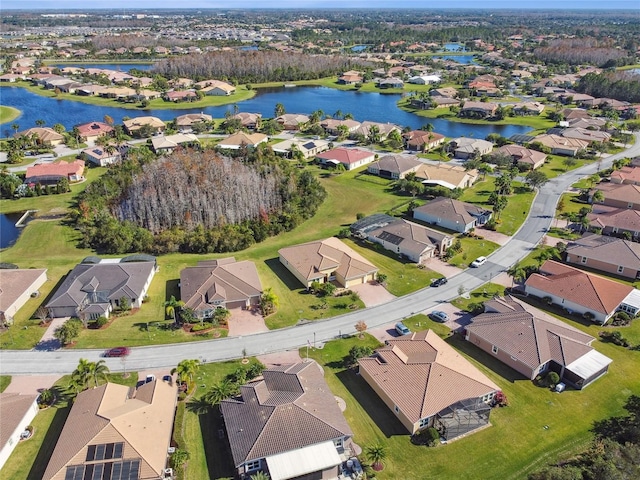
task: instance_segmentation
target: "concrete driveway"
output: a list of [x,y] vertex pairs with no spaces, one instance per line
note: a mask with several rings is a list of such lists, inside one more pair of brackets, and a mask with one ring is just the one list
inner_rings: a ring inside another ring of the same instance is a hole
[[390,301],[396,298],[395,296],[388,292],[384,286],[375,282],[362,284],[350,287],[350,290],[357,292],[366,307],[369,307],[382,304]]
[[12,377],[10,384],[6,388],[5,393],[34,394],[39,394],[44,389],[52,388],[53,384],[61,377],[58,375],[17,375]]
[[449,264],[443,261],[436,257],[429,258],[424,264],[429,269],[441,274],[447,278],[450,278],[458,274],[463,271],[463,269]]
[[460,331],[470,323],[473,316],[467,312],[463,312],[456,307],[449,303],[442,303],[439,305],[421,312],[427,315],[435,310],[443,311],[449,316],[449,320],[443,324],[453,331]]
[[238,308],[234,309],[231,309],[231,316],[228,323],[229,332],[228,333],[229,336],[239,336],[269,331],[262,316],[257,309],[247,310]]

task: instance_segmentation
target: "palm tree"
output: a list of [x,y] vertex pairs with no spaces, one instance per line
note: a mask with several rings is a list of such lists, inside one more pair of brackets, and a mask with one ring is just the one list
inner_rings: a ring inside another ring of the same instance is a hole
[[93,363],[86,359],[80,358],[78,365],[72,373],[71,378],[71,386],[82,390],[86,390],[93,375],[93,369],[94,371]]
[[371,463],[374,470],[379,471],[384,468],[383,461],[387,455],[387,451],[385,446],[379,443],[365,447],[365,453],[367,457]]
[[507,270],[507,274],[512,277],[512,288],[516,281],[519,283],[526,278],[526,274],[527,272],[524,266],[522,266],[519,261]]
[[275,116],[275,117],[279,117],[285,114],[286,112],[284,105],[281,103],[277,103],[275,106],[275,112],[274,110]]
[[601,203],[603,202],[605,198],[604,193],[600,190],[596,190],[592,196],[592,203]]
[[92,362],[92,374],[94,381],[95,388],[97,387],[99,378],[101,378],[108,382],[108,375],[110,371],[104,360],[100,360],[97,362]]
[[270,475],[261,471],[260,471],[253,474],[250,477],[251,480],[270,480]]
[[260,304],[262,311],[263,315],[267,316],[275,312],[279,304],[279,299],[277,297],[270,287],[265,289],[260,299]]
[[178,375],[178,379],[182,382],[193,382],[193,377],[197,371],[200,363],[200,361],[196,359],[185,359],[178,363],[177,367],[171,370],[172,374],[176,373]]
[[203,400],[207,403],[212,406],[218,405],[224,400],[232,396],[236,390],[237,387],[233,385],[234,384],[227,379],[225,379],[220,382],[208,390],[203,397]]
[[35,119],[35,123],[37,127],[43,127],[46,123],[45,121],[41,119],[37,119],[36,121]]
[[557,228],[558,220],[564,211],[566,207],[565,200],[561,197],[558,202],[556,206],[556,226]]
[[493,207],[493,211],[497,220],[499,220],[501,212],[506,208],[508,201],[507,197],[503,196],[499,196],[496,201]]

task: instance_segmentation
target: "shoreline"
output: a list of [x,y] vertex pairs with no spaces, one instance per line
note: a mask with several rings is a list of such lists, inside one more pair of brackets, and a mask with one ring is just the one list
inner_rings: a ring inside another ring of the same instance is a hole
[[15,107],[0,105],[0,126],[13,121],[21,116],[23,112]]

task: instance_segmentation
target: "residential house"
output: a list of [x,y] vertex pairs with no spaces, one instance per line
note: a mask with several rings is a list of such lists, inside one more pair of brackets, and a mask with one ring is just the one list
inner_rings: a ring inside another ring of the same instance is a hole
[[[99,91],[98,94],[101,97],[106,98],[123,99],[134,98],[137,94],[135,89],[127,87],[108,87]],[[150,117],[137,117],[140,118],[152,118]],[[126,120],[125,122],[124,122],[126,127]]]
[[561,110],[562,117],[567,121],[579,119],[587,119],[591,118],[590,114],[585,109],[579,108],[565,108]]
[[536,102],[521,102],[513,105],[513,111],[515,115],[539,115],[543,112],[545,107],[542,103]]
[[605,324],[619,310],[626,311],[633,316],[640,311],[640,302],[638,293],[633,287],[548,259],[539,269],[539,273],[535,273],[529,276],[525,283],[525,293],[543,298],[548,297],[554,303],[573,313],[591,316],[596,323]]
[[580,139],[564,137],[554,134],[544,134],[536,137],[534,141],[538,142],[550,148],[552,154],[575,157],[580,152],[588,147],[589,142]]
[[348,456],[350,449],[348,442],[353,434],[323,376],[321,367],[313,361],[276,366],[263,371],[262,377],[241,386],[239,396],[222,401],[220,406],[236,472],[238,478],[246,479],[260,471],[267,473],[271,480],[304,479],[337,479],[341,473],[339,467]]
[[361,125],[360,122],[350,119],[342,119],[344,120],[328,118],[323,120],[320,124],[325,130],[328,133],[332,135],[336,135],[340,133],[340,129],[337,127],[345,126],[349,134],[354,132]]
[[31,297],[39,293],[39,289],[47,280],[47,269],[0,269],[0,325],[11,324],[16,313]]
[[589,144],[598,143],[604,143],[610,141],[611,136],[608,132],[583,128],[577,128],[571,127],[567,128],[561,129],[559,133],[562,137],[574,139],[579,139],[588,142]]
[[14,138],[25,137],[30,137],[35,138],[37,143],[41,145],[45,145],[53,147],[59,145],[64,142],[64,136],[51,128],[47,127],[35,127],[14,134]]
[[454,98],[444,97],[439,97],[431,97],[431,106],[434,108],[445,108],[460,105],[460,101]]
[[468,170],[461,166],[444,163],[422,163],[415,173],[416,179],[421,180],[424,185],[429,186],[440,186],[449,189],[462,188],[460,189],[471,187],[477,180],[479,175],[477,169],[470,169]]
[[573,327],[511,297],[486,300],[483,313],[473,318],[471,324],[465,327],[465,339],[531,380],[550,371],[556,371],[562,381],[580,390],[606,373],[612,360],[600,353],[591,346],[594,338]]
[[433,149],[444,143],[445,136],[439,133],[419,130],[413,130],[403,134],[404,143],[406,149],[412,151],[425,152]]
[[612,183],[600,183],[596,186],[596,190],[601,191],[604,196],[604,200],[600,203],[607,206],[624,209],[640,210],[640,185],[630,184],[619,184],[611,182]]
[[377,84],[378,88],[382,89],[393,88],[400,89],[404,88],[404,84],[403,80],[397,77],[386,77],[388,78],[378,79]]
[[244,261],[237,262],[233,257],[223,259],[199,261],[196,266],[184,268],[180,273],[180,296],[186,307],[195,311],[198,317],[211,318],[216,308],[249,308],[259,304],[263,289],[254,262]]
[[498,104],[488,102],[466,101],[463,105],[459,115],[474,118],[486,118],[493,117],[498,108]]
[[446,440],[451,440],[489,425],[490,408],[489,404],[500,388],[495,384],[441,338],[431,329],[388,340],[385,346],[376,350],[373,355],[358,361],[360,375],[411,434],[430,427],[435,427]]
[[217,147],[223,149],[237,150],[241,148],[242,146],[255,148],[257,145],[268,142],[268,136],[261,133],[248,134],[244,132],[237,132],[223,139],[218,143]]
[[116,148],[110,151],[101,147],[86,148],[82,152],[82,156],[85,161],[89,161],[95,165],[102,167],[118,163],[122,160],[122,154],[120,149]]
[[124,127],[127,133],[131,135],[135,135],[141,128],[148,126],[152,129],[154,133],[162,133],[166,128],[165,123],[160,119],[156,117],[150,116],[142,116],[123,121]]
[[368,173],[385,178],[396,180],[404,178],[408,174],[412,172],[416,172],[422,163],[415,155],[405,155],[391,154],[380,157],[380,158],[368,166]]
[[196,100],[198,96],[196,92],[192,90],[174,90],[172,91],[165,92],[164,97],[166,101],[176,102],[187,101],[192,101]]
[[283,128],[285,130],[291,131],[295,131],[300,130],[301,125],[307,124],[309,122],[309,118],[307,115],[299,114],[285,114],[280,116],[275,119]]
[[592,212],[588,213],[587,217],[590,223],[590,228],[601,229],[602,233],[606,235],[624,235],[627,233],[636,239],[640,236],[640,210],[635,210],[628,208],[620,208],[610,207],[594,203]]
[[32,422],[39,410],[37,402],[38,395],[11,393],[0,393],[0,410],[1,414],[0,443],[0,470],[1,470],[21,439],[21,435]]
[[72,162],[66,162],[61,160],[53,163],[44,163],[27,167],[24,183],[29,184],[54,185],[62,178],[67,178],[69,182],[76,182],[82,180],[85,167],[85,162],[82,160],[75,160]]
[[96,319],[101,316],[108,317],[113,309],[121,306],[121,300],[125,298],[131,308],[139,308],[142,304],[152,280],[157,270],[155,258],[144,255],[127,257],[119,259],[106,259],[102,260],[96,257],[87,257],[70,272],[53,294],[46,306],[51,317],[74,317],[92,319]]
[[439,83],[443,79],[438,75],[421,75],[417,76],[414,76],[408,79],[408,83],[423,85],[426,85],[434,83]]
[[171,478],[171,471],[167,469],[168,452],[170,447],[177,401],[177,387],[171,382],[153,380],[136,388],[110,383],[80,392],[74,401],[44,473],[43,480],[95,479],[124,479],[157,480]]
[[442,254],[453,243],[453,237],[443,233],[415,223],[402,219],[395,218],[385,214],[375,214],[357,221],[349,227],[354,236],[380,244],[386,249],[419,264],[434,256]]
[[259,113],[240,112],[233,115],[229,118],[234,119],[240,120],[242,127],[249,129],[255,129],[257,124],[261,121],[262,115]]
[[569,242],[566,248],[565,257],[566,262],[577,265],[583,265],[589,268],[633,279],[640,278],[640,244],[624,239],[590,233],[586,233],[580,238]]
[[443,197],[437,197],[424,205],[416,208],[413,212],[413,218],[431,224],[461,233],[465,233],[472,229],[485,224],[490,220],[492,213],[491,211],[476,205],[459,201],[455,199]]
[[453,98],[457,97],[458,93],[457,89],[453,87],[443,87],[441,88],[431,89],[428,94],[432,97],[438,97]]
[[493,155],[504,155],[512,158],[514,165],[525,166],[532,170],[543,166],[546,160],[547,155],[541,152],[518,145],[505,145],[493,151]]
[[208,95],[217,96],[226,96],[234,94],[237,88],[225,82],[217,80],[207,80],[199,82],[194,85],[201,87],[200,90]]
[[341,164],[349,171],[370,163],[375,159],[375,153],[370,151],[354,148],[349,148],[340,147],[322,152],[316,155],[316,157],[321,164],[334,166]]
[[153,152],[166,154],[172,152],[177,148],[181,146],[186,147],[188,146],[199,145],[199,139],[195,134],[189,133],[177,133],[179,134],[155,136],[151,139]]
[[584,117],[573,118],[566,121],[569,128],[578,128],[592,130],[603,130],[607,123],[605,119],[589,117],[583,118]]
[[629,105],[629,102],[608,98],[592,98],[594,97],[583,99],[576,99],[574,96],[574,101],[584,107],[589,109],[592,108],[601,108],[605,107],[614,108],[625,107]]
[[295,158],[295,151],[299,151],[305,159],[311,158],[329,149],[329,142],[325,140],[311,140],[299,138],[294,138],[292,139],[283,141],[276,144],[272,145],[272,150],[277,154],[283,155],[288,158]]
[[212,116],[207,114],[201,113],[195,113],[189,114],[181,115],[175,118],[175,123],[177,128],[179,132],[184,133],[193,133],[193,126],[196,124],[200,124],[212,122],[213,120]]
[[105,135],[109,135],[115,130],[111,126],[103,122],[91,122],[76,126],[80,134],[80,138],[87,142],[95,142],[100,136]]
[[346,73],[344,74],[338,78],[338,82],[339,84],[348,85],[354,85],[360,83],[362,83],[363,79],[363,77],[358,73]]
[[494,146],[493,143],[485,140],[465,137],[460,137],[452,140],[449,144],[449,151],[453,153],[455,158],[464,159],[470,159],[479,156],[485,155],[491,152]]
[[378,269],[362,256],[335,237],[284,248],[278,251],[280,261],[308,290],[313,282],[325,283],[330,282],[335,282],[340,286],[345,288],[375,280]]
[[363,121],[351,134],[351,137],[354,138],[359,135],[363,135],[367,139],[371,133],[372,128],[376,127],[381,140],[385,140],[392,131],[400,132],[402,130],[397,125],[389,123],[383,123],[367,121]]

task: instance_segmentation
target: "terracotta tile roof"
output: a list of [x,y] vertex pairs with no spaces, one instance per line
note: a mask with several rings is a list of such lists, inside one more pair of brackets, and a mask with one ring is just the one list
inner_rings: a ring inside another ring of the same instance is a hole
[[127,386],[110,383],[80,393],[76,398],[46,469],[43,479],[48,480],[54,477],[71,462],[76,455],[87,449],[88,445],[113,442],[115,438],[121,438],[125,443],[124,458],[140,458],[143,469],[149,470],[160,477],[166,465],[167,451],[170,444],[177,393],[175,386],[157,380],[143,385],[132,393]]
[[220,406],[223,415],[235,466],[239,466],[247,461],[289,451],[346,436],[352,436],[352,432],[325,381],[320,367],[314,361],[289,365],[284,365],[264,371],[262,380],[255,381],[241,387],[240,397],[223,401]]
[[377,267],[338,239],[333,236],[324,240],[311,242],[281,249],[279,254],[308,281],[324,277],[320,272],[332,269],[347,280],[360,277],[377,271]]
[[613,183],[635,183],[640,182],[640,168],[630,166],[626,166],[613,172],[610,177]]
[[72,162],[66,162],[61,160],[53,163],[45,163],[28,167],[25,177],[25,182],[34,181],[31,179],[37,179],[40,177],[66,177],[75,176],[80,177],[84,173],[85,163],[83,160],[75,160]]
[[212,116],[207,114],[199,113],[193,114],[187,114],[176,117],[175,121],[177,126],[190,126],[195,123],[204,122],[208,122],[212,121]]
[[227,258],[218,260],[202,261],[193,267],[187,267],[180,272],[180,286],[181,298],[187,307],[196,310],[210,308],[214,300],[221,300],[227,302],[245,301],[260,296],[262,292],[262,287],[255,264],[249,261],[236,262],[234,258]]
[[25,415],[29,410],[38,396],[36,395],[26,395],[14,393],[0,393],[0,449],[3,449],[13,434],[13,433],[22,421]]
[[[47,269],[0,269],[0,312],[4,312],[10,306],[33,285],[42,274],[47,272]],[[30,294],[34,292],[27,292]]]
[[561,365],[568,365],[593,349],[590,345],[594,338],[558,320],[554,322],[536,316],[537,310],[530,307],[533,312],[527,310],[517,301],[511,297],[496,299],[485,302],[485,312],[473,318],[472,323],[466,327],[468,332],[472,333],[488,342],[526,365],[533,370],[551,359]]
[[617,228],[631,231],[640,232],[640,211],[630,209],[626,209],[594,205],[594,211],[586,215],[592,226],[598,226],[602,228],[609,227],[617,227]]
[[107,134],[113,132],[114,128],[105,123],[101,122],[90,122],[82,125],[78,125],[77,128],[80,133],[81,137],[95,136],[99,136],[103,134]]
[[495,384],[430,329],[389,340],[388,345],[377,350],[373,356],[359,360],[359,366],[371,376],[378,386],[400,409],[413,424],[421,419],[434,415],[458,401],[480,397],[500,389]]
[[586,148],[590,142],[574,138],[564,137],[558,135],[552,134],[544,134],[536,137],[534,141],[539,142],[548,147],[554,149],[554,148],[578,150]]
[[345,164],[353,164],[368,158],[376,156],[373,152],[354,148],[346,148],[340,147],[317,154],[316,157],[325,160],[335,160]]
[[[591,233],[586,233],[582,238],[569,242],[566,250],[567,254],[579,257],[584,257],[616,266],[622,266],[636,270],[640,270],[640,244],[619,238],[599,235]],[[577,258],[573,263],[577,263]]]
[[516,160],[517,162],[533,166],[543,163],[547,157],[547,155],[541,152],[523,147],[518,145],[505,145],[495,150],[494,149],[494,154],[505,154],[510,156]]
[[444,140],[445,136],[436,132],[432,132],[417,130],[407,132],[402,135],[406,139],[409,146],[420,147],[425,144],[430,145],[441,140]]
[[166,125],[162,120],[156,117],[150,116],[143,116],[139,117],[136,117],[128,120],[124,120],[123,123],[125,127],[128,131],[133,131],[138,130],[145,125],[149,125],[155,128],[160,128],[164,129]]
[[63,141],[65,137],[51,128],[47,127],[35,127],[19,132],[15,133],[14,136],[16,138],[24,136],[36,135],[40,141],[44,142]]
[[540,273],[534,273],[525,281],[525,286],[529,286],[565,299],[593,311],[601,312],[607,315],[613,313],[627,295],[633,291],[633,287],[593,274],[578,269],[552,260],[547,260],[540,269]]
[[600,183],[595,189],[602,191],[605,197],[604,204],[607,204],[607,200],[612,200],[622,202],[628,202],[636,204],[640,203],[640,185],[607,183]]

